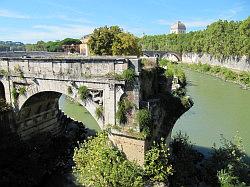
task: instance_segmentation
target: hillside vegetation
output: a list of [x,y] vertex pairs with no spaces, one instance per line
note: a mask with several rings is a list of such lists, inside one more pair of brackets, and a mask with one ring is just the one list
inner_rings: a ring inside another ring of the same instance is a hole
[[211,24],[204,30],[200,31],[190,32],[186,34],[171,34],[155,35],[151,36],[147,35],[141,38],[140,42],[144,50],[168,50],[178,52],[185,52],[206,53],[210,54],[218,58],[223,58],[231,56],[242,56],[246,55],[248,58],[250,55],[250,16],[246,20],[240,21],[234,21],[220,20],[215,22]]

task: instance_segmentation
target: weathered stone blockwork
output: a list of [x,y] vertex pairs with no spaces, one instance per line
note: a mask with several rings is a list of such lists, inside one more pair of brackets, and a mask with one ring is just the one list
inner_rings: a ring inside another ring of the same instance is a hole
[[242,71],[250,71],[250,59],[245,56],[241,57],[228,57],[223,59],[219,59],[212,56],[213,55],[205,54],[188,53],[184,53],[183,55],[182,53],[182,61],[185,63],[203,63],[215,66],[220,66],[225,67],[231,69]]

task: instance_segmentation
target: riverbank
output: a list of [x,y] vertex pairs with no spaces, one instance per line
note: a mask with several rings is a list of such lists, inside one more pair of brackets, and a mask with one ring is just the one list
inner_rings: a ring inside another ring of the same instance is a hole
[[196,63],[198,64],[181,63],[180,65],[185,68],[189,68],[190,69],[198,72],[203,73],[214,76],[221,79],[225,81],[232,82],[241,86],[241,88],[246,89],[250,89],[250,72],[244,71],[235,71],[228,68],[217,66],[213,66],[208,64]]

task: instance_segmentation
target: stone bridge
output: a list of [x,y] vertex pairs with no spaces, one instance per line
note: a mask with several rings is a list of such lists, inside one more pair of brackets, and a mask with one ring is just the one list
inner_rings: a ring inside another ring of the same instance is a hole
[[[101,129],[109,129],[110,133],[110,138],[116,146],[123,150],[130,160],[136,160],[142,165],[144,158],[144,153],[148,146],[150,141],[157,137],[162,136],[166,138],[171,136],[171,130],[175,122],[186,109],[182,106],[181,101],[174,99],[174,102],[168,98],[164,104],[157,96],[166,92],[171,86],[164,76],[158,75],[159,70],[143,72],[141,65],[141,60],[135,57],[74,57],[61,57],[0,57],[0,98],[4,99],[13,106],[15,113],[15,122],[12,126],[12,131],[17,132],[21,139],[27,140],[34,135],[44,132],[49,132],[55,136],[59,135],[64,129],[60,123],[58,101],[62,93],[84,106],[97,121]],[[151,111],[154,125],[153,132],[149,140],[142,138],[140,126],[136,120],[136,112],[142,107],[146,107]],[[133,106],[127,114],[127,120],[126,124],[118,122],[117,113],[119,109],[119,103],[126,98]],[[120,76],[129,69],[133,69],[134,80],[131,82]],[[87,88],[87,94],[85,99],[81,98],[80,89],[83,87]],[[96,116],[96,109],[102,108],[102,116]],[[168,108],[166,108],[168,102],[170,103]]]
[[148,57],[155,57],[163,59],[165,59],[173,61],[182,61],[182,54],[180,53],[168,51],[143,51],[143,56]]

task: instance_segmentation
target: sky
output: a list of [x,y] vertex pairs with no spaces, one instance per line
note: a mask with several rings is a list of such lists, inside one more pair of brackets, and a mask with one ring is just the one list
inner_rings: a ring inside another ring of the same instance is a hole
[[0,41],[19,41],[25,43],[33,43],[40,40],[46,41],[63,39],[67,37],[78,38],[91,33],[95,27],[118,25],[128,32],[130,32],[138,36],[169,33],[171,24],[179,20],[183,22],[186,26],[188,31],[204,29],[209,24],[220,19],[225,20],[242,20],[250,16],[250,0],[160,0],[0,0]]

